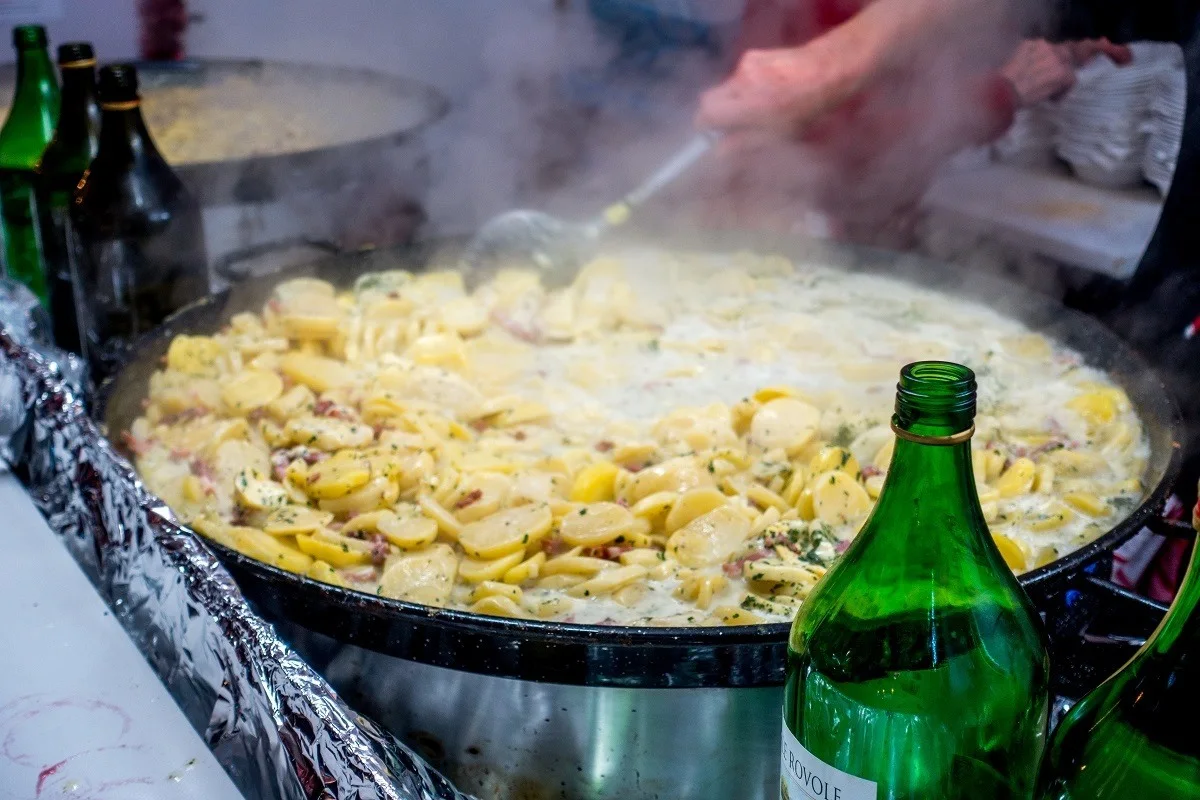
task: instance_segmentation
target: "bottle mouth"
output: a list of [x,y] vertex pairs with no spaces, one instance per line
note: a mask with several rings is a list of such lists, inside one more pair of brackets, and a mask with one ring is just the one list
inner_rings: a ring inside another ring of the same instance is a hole
[[102,108],[106,110],[121,110],[137,106],[139,99],[137,73],[134,66],[126,64],[116,64],[104,67],[100,70],[97,87],[97,92]]
[[46,47],[48,43],[47,33],[44,27],[39,25],[16,26],[13,30],[13,42],[15,47],[19,49],[30,49]]
[[83,42],[69,42],[58,46],[58,61],[60,68],[66,69],[77,68],[94,67],[96,63],[93,49],[89,43]]
[[937,361],[914,362],[902,368],[897,388],[896,413],[896,424],[906,428],[914,424],[948,425],[965,429],[970,426],[976,412],[977,390],[976,375],[968,367],[951,362]]

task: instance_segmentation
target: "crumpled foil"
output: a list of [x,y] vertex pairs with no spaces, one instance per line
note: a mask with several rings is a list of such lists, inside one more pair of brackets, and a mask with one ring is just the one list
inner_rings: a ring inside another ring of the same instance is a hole
[[195,535],[173,523],[161,501],[146,490],[131,467],[100,434],[87,415],[77,393],[65,385],[55,351],[47,358],[29,348],[40,342],[28,320],[14,324],[0,297],[0,426],[0,445],[8,444],[7,457],[54,530],[58,532],[187,716],[247,798],[264,800],[313,798],[413,800],[470,800],[395,738],[348,708],[324,680],[277,637],[272,627],[253,613],[226,570]]

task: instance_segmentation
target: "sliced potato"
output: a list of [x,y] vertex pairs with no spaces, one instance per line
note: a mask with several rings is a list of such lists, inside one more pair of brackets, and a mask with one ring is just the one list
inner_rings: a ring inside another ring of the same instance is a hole
[[332,389],[349,385],[354,379],[354,371],[344,363],[327,357],[301,352],[289,352],[280,359],[280,368],[283,374],[298,384],[302,384],[318,394]]
[[433,543],[438,536],[438,527],[436,521],[424,516],[413,516],[399,517],[387,511],[381,513],[388,515],[381,518],[377,524],[378,531],[392,544],[404,550],[414,550]]
[[1037,472],[1037,468],[1033,461],[1027,458],[1018,458],[1000,476],[996,483],[996,488],[1002,498],[1010,498],[1031,492]]
[[252,470],[244,469],[237,476],[234,481],[235,492],[239,503],[248,509],[261,510],[278,509],[288,505],[290,501],[288,493],[282,485],[265,479]]
[[502,577],[503,582],[507,584],[521,584],[527,581],[535,579],[539,576],[541,567],[548,559],[544,552],[539,551],[504,573]]
[[390,565],[381,578],[379,594],[386,597],[431,606],[445,606],[449,601],[459,567],[459,560],[451,546],[444,544],[436,544],[427,549],[399,557]]
[[167,352],[167,369],[188,375],[202,377],[211,377],[217,374],[216,361],[224,351],[219,342],[209,336],[198,336],[178,335],[172,340]]
[[530,614],[511,598],[499,595],[491,595],[474,602],[468,609],[471,613],[486,615],[522,619],[530,618]]
[[562,520],[560,526],[560,535],[563,541],[571,546],[598,547],[612,542],[633,529],[635,518],[630,510],[615,503],[606,502],[588,504],[578,510],[567,514]]
[[620,470],[614,463],[606,461],[602,461],[587,466],[576,476],[572,486],[569,499],[575,502],[594,503],[613,500],[615,496],[614,489],[615,480]]
[[812,459],[809,466],[811,475],[830,471],[839,470],[853,477],[858,475],[860,471],[859,462],[850,450],[835,446],[824,446]]
[[295,385],[282,394],[273,401],[267,404],[266,409],[269,414],[279,422],[286,423],[289,419],[304,414],[311,413],[316,401],[316,397],[308,387],[303,385]]
[[832,525],[846,524],[862,517],[870,510],[871,501],[867,492],[852,476],[839,470],[818,474],[812,481],[812,499],[815,518]]
[[821,415],[817,408],[800,400],[788,397],[780,397],[764,404],[756,413],[750,427],[749,438],[752,443],[763,450],[782,449],[790,456],[797,454],[813,439],[819,426]]
[[267,516],[264,529],[267,533],[277,536],[286,536],[310,533],[329,524],[333,518],[332,514],[302,506],[289,505],[272,511]]
[[664,521],[664,528],[667,533],[671,533],[683,527],[698,517],[726,504],[727,498],[724,494],[713,488],[694,489],[681,495],[671,508]]
[[375,476],[365,485],[341,497],[320,499],[317,504],[321,510],[341,515],[354,515],[386,508],[395,503],[399,495],[399,488],[395,483],[382,476]]
[[993,533],[993,539],[1005,562],[1011,569],[1017,572],[1024,571],[1027,565],[1027,558],[1025,553],[1015,541],[1006,535],[999,533]]
[[311,416],[289,419],[284,428],[285,433],[293,444],[330,452],[350,448],[362,448],[372,443],[374,436],[374,429],[365,423],[348,420]]
[[607,595],[627,585],[643,579],[647,576],[647,569],[639,565],[627,565],[599,572],[595,577],[571,587],[567,592],[570,596],[578,598]]
[[284,544],[273,536],[255,528],[236,526],[229,526],[227,533],[239,551],[265,563],[299,574],[305,574],[312,564],[312,558],[303,552]]
[[347,584],[329,563],[316,559],[306,572],[307,577],[328,584],[344,588],[346,588]]
[[499,581],[511,569],[521,563],[524,555],[523,551],[516,551],[495,559],[485,560],[469,558],[464,558],[459,565],[459,578],[468,583],[480,583],[484,581]]
[[547,505],[527,505],[505,510],[464,526],[459,535],[459,543],[467,554],[473,558],[484,560],[499,558],[513,552],[523,553],[527,545],[538,541],[548,533],[553,523],[553,517]]
[[306,492],[312,497],[322,500],[344,497],[370,483],[371,477],[369,462],[350,451],[338,453],[308,469],[303,485]]
[[243,415],[267,405],[279,398],[283,391],[283,380],[273,372],[255,369],[248,369],[231,377],[222,385],[221,392],[222,400],[228,410],[234,414]]
[[548,559],[541,567],[541,575],[546,577],[563,574],[591,577],[605,570],[617,568],[617,564],[608,560],[585,556],[570,554],[565,554]]
[[473,587],[467,599],[468,603],[474,603],[487,597],[500,596],[518,602],[522,599],[523,593],[521,589],[514,585],[492,581],[483,581]]
[[296,539],[297,547],[306,554],[340,568],[352,567],[365,565],[371,562],[371,554],[358,549],[353,549],[346,544],[338,545],[310,535],[298,535]]
[[458,489],[461,494],[453,509],[456,517],[464,523],[477,521],[496,513],[506,504],[512,489],[513,481],[508,476],[494,472],[473,472],[463,478],[459,485]]
[[743,543],[751,529],[751,521],[743,514],[728,506],[722,506],[694,519],[687,525],[672,534],[667,543],[667,554],[676,561],[685,566],[695,568],[720,564],[732,556]]

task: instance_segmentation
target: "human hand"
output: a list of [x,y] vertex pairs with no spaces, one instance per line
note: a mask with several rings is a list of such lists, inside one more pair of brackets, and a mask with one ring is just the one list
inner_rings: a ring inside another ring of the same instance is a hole
[[1093,39],[1057,44],[1040,39],[1023,41],[1001,70],[1001,74],[1010,82],[1021,106],[1026,107],[1061,96],[1075,85],[1077,68],[1086,64],[1099,55],[1107,55],[1120,66],[1132,61],[1132,54],[1128,47],[1114,44],[1107,39]]
[[785,134],[796,133],[808,123],[841,102],[859,86],[864,77],[854,59],[834,58],[819,40],[797,48],[748,51],[743,55],[731,78],[701,95],[697,123],[700,128],[726,130],[749,129],[768,130]]

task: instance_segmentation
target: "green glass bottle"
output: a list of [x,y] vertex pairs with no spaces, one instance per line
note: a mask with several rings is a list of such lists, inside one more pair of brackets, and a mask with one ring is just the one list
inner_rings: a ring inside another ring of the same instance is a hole
[[19,26],[14,29],[13,38],[17,53],[17,84],[11,109],[0,133],[0,226],[3,232],[6,275],[27,285],[48,308],[48,293],[35,205],[35,170],[56,128],[60,104],[57,78],[47,51],[47,35],[42,26]]
[[55,341],[60,347],[79,354],[83,352],[72,279],[73,260],[77,257],[70,221],[70,210],[73,192],[97,151],[100,120],[100,111],[96,96],[96,60],[90,43],[72,42],[58,47],[58,63],[62,81],[61,104],[58,125],[53,139],[47,147],[37,170],[37,207]]
[[1195,549],[1186,579],[1166,619],[1129,664],[1072,708],[1053,735],[1043,767],[1039,797],[1045,800],[1150,800],[1200,797],[1200,733],[1197,729],[1196,711],[1200,709],[1200,548]]
[[976,405],[976,378],[968,368],[942,361],[907,365],[901,372],[893,422],[897,438],[892,463],[875,509],[842,559],[830,570],[798,612],[790,634],[784,715],[781,795],[792,800],[990,800],[1032,797],[1037,768],[1044,747],[1048,705],[1048,656],[1040,620],[994,544],[980,508],[972,470],[970,442]]

